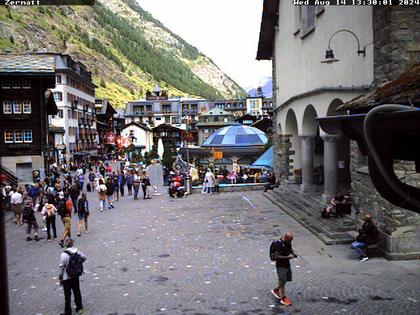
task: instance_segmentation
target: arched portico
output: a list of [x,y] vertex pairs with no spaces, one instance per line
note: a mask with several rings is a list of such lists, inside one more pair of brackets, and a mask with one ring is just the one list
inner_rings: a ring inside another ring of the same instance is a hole
[[301,180],[301,142],[299,138],[298,122],[295,113],[292,109],[289,109],[286,116],[285,129],[285,134],[290,137],[291,149],[291,155],[293,155],[293,159],[290,160],[291,162],[294,179],[300,182]]
[[318,125],[316,120],[317,114],[316,110],[312,105],[308,105],[305,109],[302,120],[301,148],[302,179],[301,191],[306,192],[310,192],[315,190],[313,172],[314,174],[314,165],[315,139],[318,135],[319,138]]
[[303,116],[302,123],[302,135],[310,135],[315,136],[318,130],[318,122],[315,120],[318,116],[316,111],[313,105],[308,105],[305,109]]
[[[324,144],[324,187],[323,200],[328,203],[335,194],[339,191],[345,192],[350,189],[350,142],[348,138],[341,134],[336,134],[332,135],[323,133],[322,137]],[[343,102],[341,99],[337,98],[332,100],[328,108],[327,116],[345,115],[345,112],[337,112],[336,110]]]

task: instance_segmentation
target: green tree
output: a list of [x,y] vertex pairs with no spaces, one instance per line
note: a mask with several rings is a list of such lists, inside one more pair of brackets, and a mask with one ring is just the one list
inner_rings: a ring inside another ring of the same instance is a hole
[[150,165],[151,161],[150,154],[149,152],[145,152],[144,155],[143,161],[145,164],[146,165]]
[[173,154],[174,150],[173,146],[170,142],[166,142],[164,145],[164,151],[162,159],[162,164],[167,167],[171,167],[174,161]]
[[153,144],[152,149],[149,154],[151,160],[152,159],[159,158],[158,151],[158,146],[157,144]]

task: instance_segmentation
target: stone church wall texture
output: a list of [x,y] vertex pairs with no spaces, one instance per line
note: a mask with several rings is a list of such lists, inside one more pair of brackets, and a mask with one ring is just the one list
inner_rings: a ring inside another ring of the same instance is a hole
[[[369,177],[366,162],[366,157],[361,157],[356,143],[352,141],[351,146],[351,174],[354,205],[356,213],[362,214],[357,218],[361,218],[363,213],[369,212],[373,214],[375,221],[381,232],[380,248],[388,259],[420,259],[420,214],[400,208],[388,202],[376,191]],[[392,7],[373,7],[374,55],[374,73],[375,83],[380,84],[395,79],[415,63],[420,63],[420,7],[400,7],[394,6]],[[403,181],[414,186],[420,187],[420,174],[415,174],[414,163],[406,161],[398,161],[393,165],[397,175]]]

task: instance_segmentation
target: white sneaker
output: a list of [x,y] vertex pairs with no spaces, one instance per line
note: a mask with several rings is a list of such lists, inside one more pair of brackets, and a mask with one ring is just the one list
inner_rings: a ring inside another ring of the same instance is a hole
[[360,262],[364,262],[368,260],[370,258],[366,256],[362,258],[361,257]]

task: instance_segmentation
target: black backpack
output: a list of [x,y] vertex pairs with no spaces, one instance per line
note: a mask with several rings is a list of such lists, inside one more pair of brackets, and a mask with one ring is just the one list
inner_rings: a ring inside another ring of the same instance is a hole
[[62,217],[63,217],[67,214],[65,200],[63,199],[61,199],[58,204],[57,209],[57,213]]
[[114,192],[114,186],[112,182],[108,182],[104,185],[107,187],[107,193],[105,194],[109,195],[112,195]]
[[270,260],[275,261],[279,258],[277,258],[278,252],[275,250],[282,247],[284,246],[284,245],[282,240],[276,240],[271,243],[269,253]]
[[69,261],[67,265],[66,270],[67,274],[72,278],[81,276],[83,273],[83,259],[81,255],[77,252],[73,254],[70,253],[66,251],[64,252],[69,255]]
[[33,208],[27,207],[26,206],[23,210],[23,214],[22,212],[23,217],[23,221],[25,221],[29,220],[31,214],[33,210],[31,209]]

